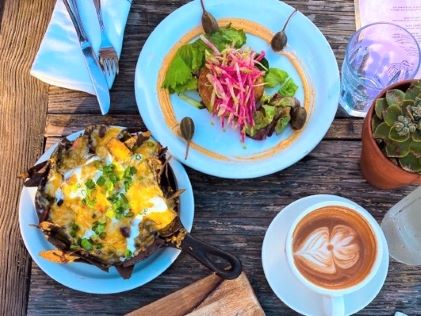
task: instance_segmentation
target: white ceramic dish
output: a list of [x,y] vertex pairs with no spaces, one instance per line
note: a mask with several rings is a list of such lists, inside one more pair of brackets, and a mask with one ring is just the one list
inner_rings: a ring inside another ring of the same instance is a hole
[[[166,248],[158,251],[150,257],[136,265],[130,279],[124,280],[118,273],[114,267],[107,273],[94,266],[83,263],[57,264],[48,261],[39,256],[40,251],[54,248],[45,238],[41,231],[32,225],[38,224],[38,217],[36,213],[34,202],[36,188],[23,188],[21,194],[19,206],[19,221],[22,238],[28,251],[35,262],[45,273],[58,282],[70,288],[87,293],[104,294],[116,293],[130,290],[145,284],[157,277],[167,269],[176,259],[181,251],[173,248]],[[173,159],[170,162],[178,187],[187,190],[180,196],[180,208],[179,213],[181,221],[186,229],[190,231],[192,227],[194,215],[194,202],[192,189],[189,178],[182,165]],[[38,163],[48,159],[56,146],[53,146],[45,152],[37,162]],[[74,141],[83,131],[72,134],[67,138]]]
[[[270,286],[277,296],[288,306],[301,314],[315,316],[321,316],[325,315],[323,296],[312,291],[302,284],[291,271],[286,258],[285,247],[285,243],[290,226],[301,213],[313,205],[327,201],[336,201],[345,203],[360,208],[357,204],[347,199],[341,197],[330,195],[314,195],[296,201],[285,207],[274,219],[267,230],[262,247],[262,260],[264,272]],[[389,263],[389,255],[386,240],[380,228],[381,238],[383,245],[383,252],[380,266],[376,274],[365,286],[353,293],[344,296],[345,315],[350,315],[355,313],[367,306],[379,293],[385,281],[387,275]],[[363,211],[370,216],[371,216],[367,211]]]

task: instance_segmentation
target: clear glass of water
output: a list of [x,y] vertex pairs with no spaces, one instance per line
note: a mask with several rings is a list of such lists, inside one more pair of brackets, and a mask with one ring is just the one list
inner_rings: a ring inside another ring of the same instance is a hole
[[367,25],[356,32],[348,43],[342,68],[342,76],[340,104],[345,111],[351,116],[364,117],[368,111],[372,102],[379,93],[386,87],[398,81],[414,78],[420,65],[420,48],[414,36],[404,28],[394,24],[381,22]]
[[388,244],[390,255],[391,257],[400,262],[410,265],[421,265],[421,186],[399,202],[388,211],[382,222],[381,226],[385,234]]

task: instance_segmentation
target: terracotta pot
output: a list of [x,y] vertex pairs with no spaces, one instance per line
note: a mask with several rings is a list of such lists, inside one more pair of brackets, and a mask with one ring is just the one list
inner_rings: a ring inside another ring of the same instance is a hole
[[[390,161],[382,152],[373,137],[371,126],[372,117],[374,112],[375,101],[374,101],[365,119],[362,132],[362,149],[360,166],[363,175],[368,182],[374,186],[381,189],[393,189],[408,185],[415,184],[421,185],[421,176],[415,173],[411,173],[404,170]],[[397,88],[405,91],[414,80],[407,80],[405,81],[401,81],[386,88],[380,93],[376,99],[384,97],[387,91],[393,89]]]

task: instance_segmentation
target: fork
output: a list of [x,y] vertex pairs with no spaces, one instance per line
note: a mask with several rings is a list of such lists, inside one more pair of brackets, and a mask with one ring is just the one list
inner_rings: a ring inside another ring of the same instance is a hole
[[109,83],[115,75],[119,73],[118,56],[106,33],[102,17],[101,8],[101,0],[93,0],[96,10],[101,31],[101,43],[99,51],[99,60],[101,67],[103,71],[106,75]]

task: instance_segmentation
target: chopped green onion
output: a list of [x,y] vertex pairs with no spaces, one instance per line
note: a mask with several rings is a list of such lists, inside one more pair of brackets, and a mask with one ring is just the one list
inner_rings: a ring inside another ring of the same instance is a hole
[[75,238],[77,234],[77,233],[79,230],[80,229],[78,225],[74,223],[73,224],[72,222],[71,227],[70,233],[71,237]]
[[114,190],[114,186],[113,182],[109,181],[111,180],[106,180],[105,185],[104,184],[106,191],[111,192]]
[[130,180],[125,180],[124,183],[124,187],[126,192],[128,191],[132,183],[132,181]]
[[95,249],[99,249],[98,250],[103,248],[103,245],[99,243],[95,244]]
[[105,230],[105,223],[95,222],[92,228],[92,229],[96,234],[100,236]]
[[127,204],[128,203],[128,199],[127,198],[124,194],[125,193],[120,193],[120,197],[123,203]]
[[96,184],[99,186],[104,186],[106,182],[106,180],[104,176],[101,176],[97,179]]
[[85,182],[85,186],[89,189],[91,190],[95,188],[96,184],[95,183],[92,179],[89,179]]
[[109,180],[114,184],[116,184],[117,183],[119,179],[117,175],[113,173],[112,173],[110,174],[109,175]]
[[84,238],[83,238],[80,243],[82,247],[83,248],[88,251],[92,250],[92,244],[88,239]]
[[132,255],[133,255],[131,250],[127,249],[125,253],[125,257],[130,258],[128,257],[132,257]]

